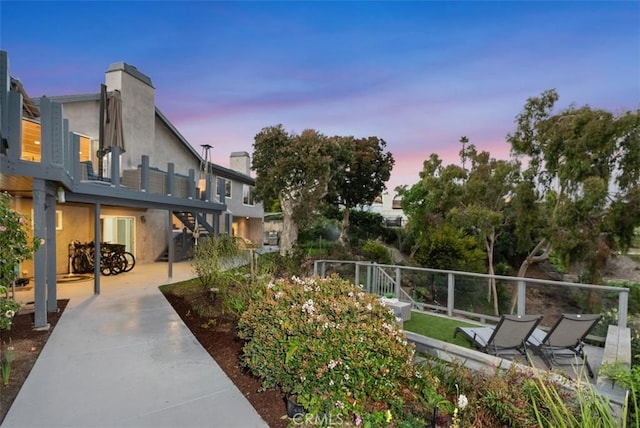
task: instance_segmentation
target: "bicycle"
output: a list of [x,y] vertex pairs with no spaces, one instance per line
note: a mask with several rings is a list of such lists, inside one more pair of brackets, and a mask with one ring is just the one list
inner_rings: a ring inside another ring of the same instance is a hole
[[135,266],[135,258],[132,253],[125,251],[125,245],[104,243],[102,252],[104,263],[101,267],[101,272],[106,275],[123,273],[122,272],[130,272]]
[[[124,272],[129,272],[135,267],[135,258],[132,253],[125,251],[125,245],[119,244],[101,243],[100,272],[105,275],[115,275]],[[83,244],[78,241],[72,241],[71,247],[74,251],[73,252],[71,265],[73,269],[74,273],[90,273],[94,271],[95,246],[93,241]]]

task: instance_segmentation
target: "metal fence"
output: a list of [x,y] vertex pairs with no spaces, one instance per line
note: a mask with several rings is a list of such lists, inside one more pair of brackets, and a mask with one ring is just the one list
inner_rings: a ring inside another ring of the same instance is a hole
[[500,302],[499,314],[511,313],[511,307],[515,306],[517,315],[531,314],[544,315],[542,326],[551,326],[562,313],[603,313],[603,322],[592,334],[597,338],[605,338],[608,324],[616,324],[621,327],[627,327],[629,288],[536,279],[483,274],[394,265],[385,265],[368,262],[333,260],[319,260],[314,262],[314,275],[323,276],[335,274],[362,286],[368,292],[388,297],[392,295],[402,301],[411,303],[414,309],[440,312],[450,316],[460,315],[483,322],[499,320],[500,315],[496,316],[491,299],[491,281],[495,280]]

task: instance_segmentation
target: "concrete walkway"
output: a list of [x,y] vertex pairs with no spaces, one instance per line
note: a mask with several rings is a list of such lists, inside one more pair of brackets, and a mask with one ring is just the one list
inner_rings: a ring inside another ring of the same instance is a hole
[[[138,265],[130,272],[111,277],[101,276],[101,295],[93,296],[93,280],[59,283],[58,298],[70,298],[69,303],[5,419],[1,428],[52,427],[112,428],[121,427],[267,427],[265,423],[247,400],[198,342],[159,291],[158,285],[184,280],[194,276],[189,263],[181,262],[173,265],[173,278],[169,280],[167,263]],[[20,291],[16,298],[26,301],[33,301],[33,291]]]

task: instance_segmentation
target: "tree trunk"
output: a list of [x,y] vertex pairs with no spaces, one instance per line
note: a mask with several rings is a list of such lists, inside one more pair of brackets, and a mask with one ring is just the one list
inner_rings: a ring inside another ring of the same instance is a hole
[[[525,277],[528,267],[534,264],[547,260],[551,250],[551,246],[545,238],[542,239],[524,260],[519,269],[517,277]],[[514,284],[512,291],[510,310],[510,313],[513,314],[517,303],[518,294],[517,291],[517,284]],[[536,256],[536,255],[546,244],[546,247],[540,255]]]
[[285,256],[292,254],[293,246],[297,242],[298,233],[298,226],[293,217],[293,202],[288,199],[281,199],[281,206],[283,214],[283,228],[280,240],[280,255]]
[[348,241],[348,237],[347,235],[350,222],[350,208],[347,206],[345,206],[342,222],[341,232],[339,237],[339,241],[342,245],[346,245]]
[[497,316],[499,315],[499,308],[497,292],[496,280],[494,276],[495,273],[493,259],[493,255],[495,243],[495,235],[492,233],[486,243],[486,246],[488,258],[488,266],[490,278],[490,284],[489,291],[493,297],[494,315]]

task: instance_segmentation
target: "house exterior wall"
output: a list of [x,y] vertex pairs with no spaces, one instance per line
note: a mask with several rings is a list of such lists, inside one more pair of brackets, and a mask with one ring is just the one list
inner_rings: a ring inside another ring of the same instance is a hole
[[155,98],[154,89],[149,78],[141,73],[134,67],[124,63],[115,63],[110,66],[105,75],[105,80],[108,91],[119,90],[121,94],[122,104],[122,121],[126,152],[121,159],[121,165],[122,169],[136,168],[143,154],[154,160],[154,164],[157,165],[156,159],[166,148],[156,145],[154,140],[155,136]]
[[382,203],[377,202],[370,205],[358,207],[363,211],[377,213],[383,216],[388,225],[400,226],[404,226],[408,220],[406,216],[401,208],[393,208],[395,196],[385,192],[382,196]]
[[69,128],[75,132],[89,136],[92,139],[98,139],[99,133],[99,115],[100,107],[99,100],[88,101],[65,103],[63,107],[63,111],[64,117],[68,119],[69,123]]
[[162,124],[160,120],[156,120],[155,127],[155,140],[154,147],[155,153],[153,158],[154,166],[166,171],[166,165],[170,162],[174,164],[176,173],[184,175],[188,175],[190,168],[195,171],[197,180],[200,166],[199,161],[188,148],[184,146],[168,128]]

